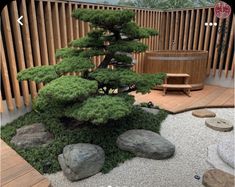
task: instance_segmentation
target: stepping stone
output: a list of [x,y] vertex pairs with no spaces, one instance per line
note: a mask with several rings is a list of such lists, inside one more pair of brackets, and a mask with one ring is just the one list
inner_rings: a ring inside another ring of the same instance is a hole
[[218,154],[223,161],[233,168],[235,168],[234,166],[235,164],[235,150],[234,141],[232,137],[230,140],[222,141],[218,144],[217,149]]
[[234,168],[231,167],[221,159],[217,151],[217,144],[212,145],[208,146],[207,151],[208,149],[207,156],[207,161],[211,166],[215,168],[231,174],[234,175],[235,171]]
[[212,169],[207,171],[206,171],[203,176],[202,184],[207,187],[234,187],[234,181],[235,177],[234,176],[230,174],[217,169]]
[[192,112],[192,115],[197,117],[202,118],[214,117],[217,115],[215,113],[209,110],[205,109],[199,109],[201,110],[196,110]]
[[225,132],[230,131],[234,128],[233,127],[232,123],[231,123],[227,120],[220,118],[213,118],[211,119],[206,119],[205,124],[212,129],[218,131]]
[[148,130],[134,129],[135,130],[130,130],[125,132],[118,137],[117,141],[117,145],[120,149],[131,152],[137,156],[141,157],[154,159],[158,160],[168,158],[172,156],[174,154],[175,150],[175,146],[169,141],[158,134],[154,132]]

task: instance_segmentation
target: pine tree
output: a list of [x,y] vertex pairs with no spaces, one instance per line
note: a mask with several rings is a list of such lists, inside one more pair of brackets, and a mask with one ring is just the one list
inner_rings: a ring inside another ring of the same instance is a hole
[[[86,22],[89,22],[92,29],[85,37],[72,41],[67,48],[62,48],[56,52],[56,58],[61,60],[55,65],[42,66],[31,68],[21,71],[18,75],[18,80],[30,80],[38,83],[42,82],[46,85],[39,91],[38,97],[33,101],[33,109],[41,113],[45,113],[59,117],[63,116],[67,117],[71,117],[83,122],[90,122],[94,124],[103,124],[108,122],[108,120],[116,120],[125,116],[131,113],[133,108],[134,98],[127,94],[134,88],[137,92],[146,93],[154,86],[161,83],[165,75],[164,73],[156,74],[138,74],[131,70],[133,58],[128,54],[144,52],[148,47],[139,41],[142,38],[147,38],[158,33],[152,29],[141,28],[133,21],[134,17],[134,12],[127,10],[121,10],[117,11],[107,10],[97,10],[79,9],[72,13],[73,17]],[[96,69],[91,58],[104,54],[104,59]],[[69,72],[80,72],[79,76],[65,75]],[[110,65],[114,67],[110,69]]]

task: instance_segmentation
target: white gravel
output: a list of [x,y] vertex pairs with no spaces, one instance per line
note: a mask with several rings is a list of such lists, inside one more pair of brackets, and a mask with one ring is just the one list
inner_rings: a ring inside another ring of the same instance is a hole
[[[176,152],[173,158],[165,160],[155,160],[140,158],[137,157],[131,160],[129,160],[117,167],[107,174],[103,174],[99,173],[96,175],[80,181],[72,183],[65,178],[62,172],[59,172],[55,174],[45,175],[51,182],[54,187],[190,187],[198,187],[202,186],[201,183],[202,176],[205,171],[211,167],[206,161],[207,155],[207,147],[212,144],[217,144],[219,140],[230,136],[234,136],[234,130],[230,132],[217,132],[205,126],[205,119],[192,116],[191,111],[187,112],[174,115],[168,115],[167,119],[162,123],[161,134],[163,136],[172,142],[176,147]],[[224,109],[209,109],[216,113],[217,117],[221,117],[230,121],[234,124],[234,108],[228,108]],[[198,174],[201,177],[199,181],[193,177]]]

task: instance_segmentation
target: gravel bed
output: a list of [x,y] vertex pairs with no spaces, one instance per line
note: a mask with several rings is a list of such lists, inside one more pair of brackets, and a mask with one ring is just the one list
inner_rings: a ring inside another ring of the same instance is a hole
[[[206,127],[205,122],[205,118],[198,118],[191,115],[192,111],[187,112],[174,115],[168,115],[167,119],[162,123],[161,134],[163,136],[176,145],[176,152],[173,158],[165,160],[155,160],[140,158],[137,157],[131,160],[129,160],[117,167],[107,174],[98,173],[97,175],[88,178],[77,182],[70,182],[64,177],[62,172],[54,173],[56,174],[45,175],[51,182],[54,187],[131,187],[200,187],[203,173],[212,167],[206,162],[207,154],[207,147],[212,144],[217,144],[220,140],[234,135],[234,130],[230,132],[219,132]],[[216,116],[226,119],[234,123],[234,116],[235,108],[225,108],[221,109],[208,109],[216,113]],[[199,180],[194,178],[195,175],[201,176]]]

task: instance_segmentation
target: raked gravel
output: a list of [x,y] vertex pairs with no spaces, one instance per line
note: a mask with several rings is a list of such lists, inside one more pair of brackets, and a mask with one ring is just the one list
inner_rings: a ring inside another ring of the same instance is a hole
[[[220,139],[228,138],[230,136],[234,136],[234,129],[230,132],[221,132],[210,129],[205,124],[205,118],[198,118],[191,115],[192,111],[187,112],[174,115],[169,115],[162,124],[161,131],[161,135],[163,136],[173,143],[176,147],[175,155],[171,158],[166,160],[154,160],[136,157],[136,158],[127,161],[106,174],[99,173],[94,176],[88,178],[77,182],[70,182],[64,177],[62,172],[54,173],[56,174],[45,175],[51,182],[54,187],[198,187],[202,186],[201,184],[203,173],[212,167],[206,162],[207,154],[207,147],[212,144],[217,144]],[[221,109],[208,109],[216,113],[216,116],[229,120],[234,124],[234,108],[225,108]],[[201,176],[199,180],[194,178],[195,175]]]

